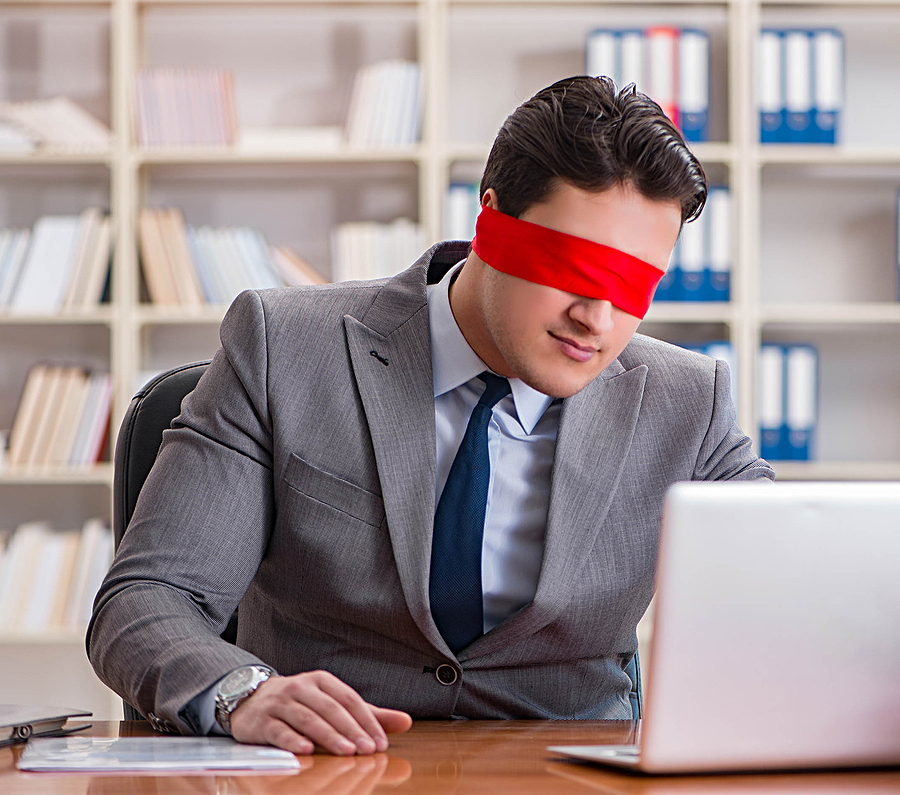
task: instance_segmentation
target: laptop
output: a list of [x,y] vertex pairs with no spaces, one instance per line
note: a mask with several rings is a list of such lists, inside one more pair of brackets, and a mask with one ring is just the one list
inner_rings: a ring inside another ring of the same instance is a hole
[[654,626],[644,677],[644,712],[637,746],[553,746],[550,752],[653,774],[900,765],[900,483],[697,483],[676,484],[667,492],[662,519]]

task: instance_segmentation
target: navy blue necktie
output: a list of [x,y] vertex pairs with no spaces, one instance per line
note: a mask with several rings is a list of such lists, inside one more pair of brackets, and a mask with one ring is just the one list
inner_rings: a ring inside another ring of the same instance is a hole
[[485,391],[474,408],[462,441],[452,465],[435,513],[429,590],[431,611],[436,624],[449,647],[456,653],[483,634],[483,603],[481,569],[483,537],[490,472],[488,445],[488,427],[494,406],[512,390],[507,379],[485,372],[479,377],[486,381]]

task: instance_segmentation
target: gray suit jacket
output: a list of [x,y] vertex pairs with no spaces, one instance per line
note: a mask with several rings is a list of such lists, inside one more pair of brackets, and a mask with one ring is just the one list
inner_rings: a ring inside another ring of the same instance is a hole
[[[285,675],[323,667],[351,685],[368,701],[409,711],[416,718],[630,718],[628,664],[636,649],[635,626],[651,599],[662,498],[667,486],[679,480],[772,478],[736,424],[725,365],[639,335],[602,375],[562,405],[543,561],[535,600],[454,657],[433,623],[427,598],[434,503],[435,429],[426,287],[466,254],[460,244],[440,244],[393,280],[242,293],[221,324],[222,347],[165,438],[114,563],[98,595],[88,635],[89,656],[100,678],[145,714],[153,713],[186,733],[193,729],[182,708],[195,696],[236,666],[261,660]],[[232,646],[217,638],[240,601],[238,645]],[[446,662],[461,672],[455,685],[439,683],[433,670]]]

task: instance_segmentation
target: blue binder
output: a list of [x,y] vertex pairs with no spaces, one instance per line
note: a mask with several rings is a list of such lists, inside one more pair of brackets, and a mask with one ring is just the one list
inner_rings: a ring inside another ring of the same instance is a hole
[[813,124],[813,44],[812,30],[792,30],[784,31],[784,53],[786,124],[789,143],[815,143],[816,136]]
[[687,142],[703,142],[708,140],[710,60],[709,49],[709,34],[705,31],[693,28],[683,28],[680,33],[679,52],[679,119],[682,132]]
[[815,434],[818,421],[818,353],[813,345],[790,345],[785,347],[786,399],[786,417],[787,431],[785,455],[789,460],[804,461],[814,459],[814,448]]
[[763,344],[760,351],[758,384],[759,394],[760,455],[767,460],[783,460],[787,451],[787,431],[785,417],[785,352],[783,346],[775,344]]
[[759,110],[760,142],[764,144],[787,142],[784,70],[784,36],[782,31],[774,29],[763,29],[759,34],[757,48],[757,73]]
[[844,100],[844,39],[841,31],[831,28],[823,28],[812,31],[814,74],[814,106],[812,120],[812,125],[815,142],[834,145],[839,138],[838,131]]

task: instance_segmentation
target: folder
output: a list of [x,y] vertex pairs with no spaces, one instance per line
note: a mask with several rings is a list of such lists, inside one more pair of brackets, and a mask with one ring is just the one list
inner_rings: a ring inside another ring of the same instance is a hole
[[760,132],[760,143],[786,143],[783,59],[784,51],[783,35],[781,31],[772,29],[765,29],[760,32],[757,49],[757,86]]
[[639,29],[625,29],[618,32],[618,39],[617,66],[618,70],[616,82],[619,88],[623,88],[633,83],[639,91],[646,93],[646,77],[644,73],[644,32]]
[[730,301],[730,293],[732,262],[732,210],[730,189],[724,186],[714,186],[710,188],[704,213],[707,217],[709,250],[708,257],[709,268],[708,281],[708,301]]
[[786,347],[786,406],[787,444],[784,457],[797,461],[814,459],[814,440],[818,415],[818,355],[815,347],[808,345],[791,345]]
[[90,724],[79,725],[74,727],[65,727],[66,721],[70,718],[91,716],[91,712],[65,707],[34,707],[0,704],[0,746],[27,741],[30,737],[59,736],[88,728]]
[[735,349],[731,342],[727,341],[716,341],[707,343],[704,347],[704,353],[714,359],[723,361],[729,366],[730,382],[732,398],[736,402],[738,393],[738,366]]
[[835,144],[839,138],[838,130],[844,98],[844,43],[843,34],[835,29],[817,29],[812,32],[814,72],[814,96],[813,129],[816,142],[824,144]]
[[478,193],[478,184],[468,183],[451,183],[448,188],[445,209],[445,239],[452,240],[470,240],[474,237],[475,229],[475,222],[480,204]]
[[782,345],[770,344],[763,344],[760,351],[758,389],[760,432],[760,453],[763,458],[769,460],[780,460],[784,458],[786,445],[783,440],[786,431],[784,406],[785,399],[785,353]]
[[671,254],[666,272],[658,284],[654,296],[654,301],[672,301],[679,300],[679,296],[681,277],[681,271],[679,263],[680,257],[680,238],[676,243]]
[[679,84],[679,45],[680,31],[673,27],[656,26],[647,28],[646,32],[648,59],[648,73],[646,83],[646,93],[657,102],[665,114],[676,126],[680,125],[677,100],[677,92]]
[[708,246],[708,215],[704,212],[694,220],[684,226],[681,235],[679,252],[680,256],[680,282],[678,290],[679,301],[707,301],[709,296],[708,283],[709,270],[707,258]]
[[789,143],[814,143],[813,116],[813,81],[812,32],[807,30],[787,30],[784,35],[784,55],[786,123]]
[[593,77],[606,76],[612,78],[619,86],[618,73],[619,73],[617,51],[618,34],[614,29],[598,28],[589,32],[586,40],[585,55],[585,74]]
[[680,38],[679,113],[681,129],[686,140],[690,142],[703,142],[708,140],[709,90],[710,69],[709,34],[701,29],[686,28],[681,30]]

